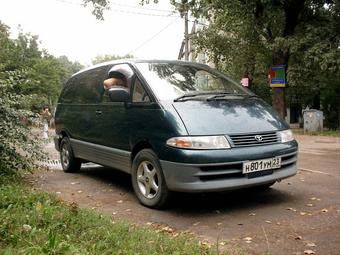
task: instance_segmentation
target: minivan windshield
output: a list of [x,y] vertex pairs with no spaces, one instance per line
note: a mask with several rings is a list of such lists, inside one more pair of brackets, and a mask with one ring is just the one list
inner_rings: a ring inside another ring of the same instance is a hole
[[249,96],[254,95],[243,87],[227,77],[215,70],[203,65],[198,65],[187,63],[136,63],[137,67],[159,100],[177,100],[181,98],[187,98],[208,95],[242,95]]

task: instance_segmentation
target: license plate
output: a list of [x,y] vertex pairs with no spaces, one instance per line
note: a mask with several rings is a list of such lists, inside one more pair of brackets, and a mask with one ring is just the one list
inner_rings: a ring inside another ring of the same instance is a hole
[[246,174],[254,172],[267,170],[272,169],[280,168],[281,166],[281,157],[274,157],[276,158],[264,159],[260,160],[250,161],[243,163],[243,171],[242,169],[243,174]]

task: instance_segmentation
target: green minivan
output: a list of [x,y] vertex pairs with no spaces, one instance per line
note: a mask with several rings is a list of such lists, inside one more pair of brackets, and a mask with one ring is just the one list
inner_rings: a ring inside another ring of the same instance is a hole
[[[160,208],[168,199],[171,191],[190,192],[202,192],[221,191],[253,187],[266,188],[281,180],[297,174],[297,156],[298,146],[287,123],[281,119],[272,108],[250,91],[216,70],[206,65],[183,61],[162,61],[122,60],[99,64],[76,73],[66,83],[60,96],[55,114],[55,124],[56,128],[55,147],[60,153],[62,167],[65,172],[75,172],[79,170],[82,163],[91,162],[121,170],[131,175],[132,185],[138,199],[143,205],[153,208]],[[104,89],[103,83],[112,73],[119,74],[126,82],[126,87],[114,86],[109,89]]]

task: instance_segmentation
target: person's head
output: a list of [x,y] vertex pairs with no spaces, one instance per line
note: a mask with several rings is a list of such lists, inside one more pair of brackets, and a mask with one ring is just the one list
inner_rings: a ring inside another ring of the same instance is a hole
[[43,111],[48,111],[49,110],[48,106],[44,106],[43,109]]
[[114,86],[128,87],[127,86],[127,80],[126,78],[123,74],[119,72],[114,71],[109,73],[109,78],[104,81],[104,87],[105,89],[109,89]]

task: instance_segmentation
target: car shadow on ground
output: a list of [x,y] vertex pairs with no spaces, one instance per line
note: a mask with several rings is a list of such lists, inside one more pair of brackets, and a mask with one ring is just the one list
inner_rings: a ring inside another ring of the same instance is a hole
[[[225,212],[250,210],[261,205],[261,207],[271,206],[286,203],[297,199],[296,193],[294,196],[288,192],[278,189],[274,187],[264,190],[253,188],[238,190],[220,192],[200,193],[186,193],[174,192],[168,205],[163,210],[183,215],[187,214],[192,216],[196,214],[200,215],[217,211],[222,213]],[[132,187],[130,175],[120,171],[110,168],[97,166],[95,167],[85,167],[87,166],[81,168],[80,174],[96,180],[103,183],[111,185],[121,193],[127,193],[134,197],[134,192]],[[135,202],[138,203],[136,198]]]

